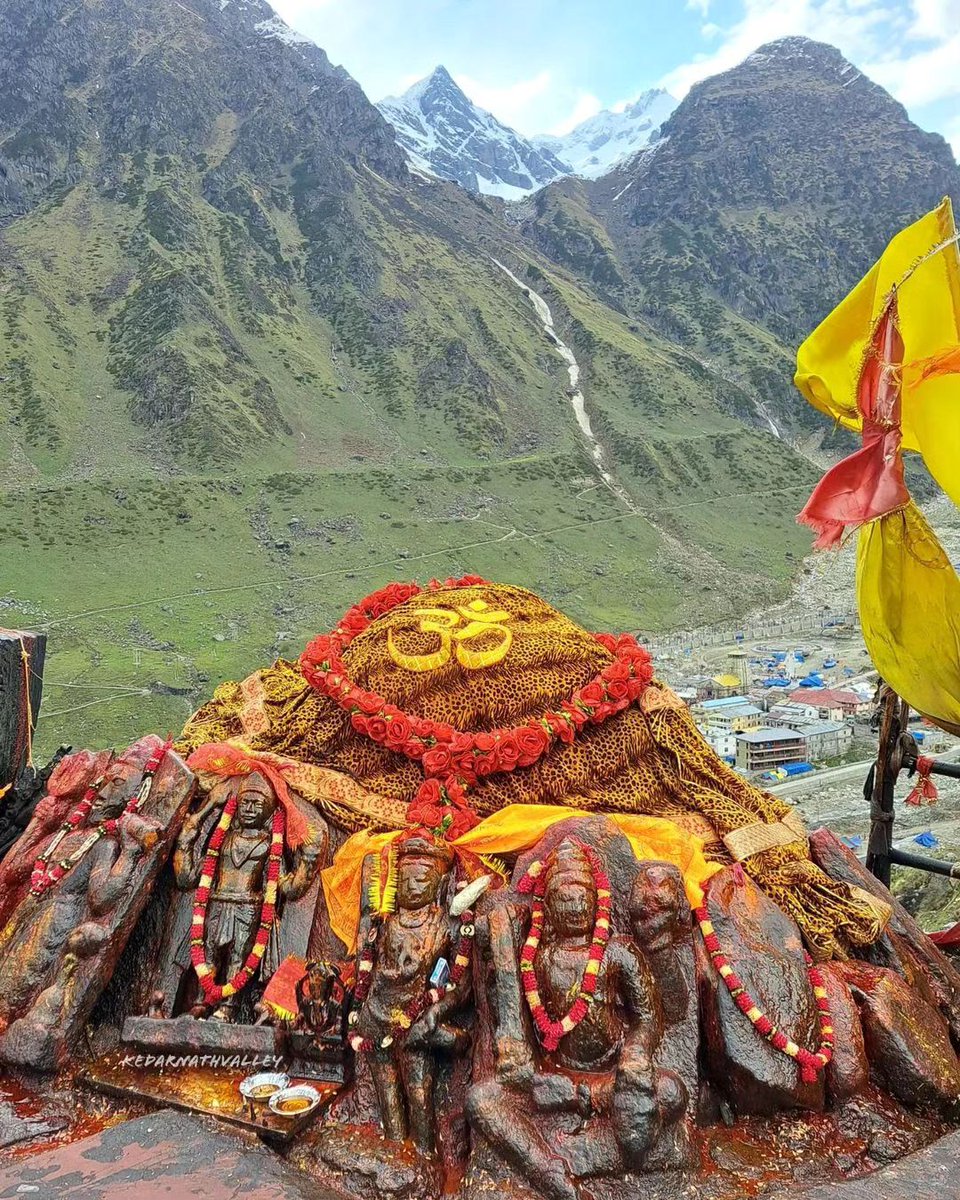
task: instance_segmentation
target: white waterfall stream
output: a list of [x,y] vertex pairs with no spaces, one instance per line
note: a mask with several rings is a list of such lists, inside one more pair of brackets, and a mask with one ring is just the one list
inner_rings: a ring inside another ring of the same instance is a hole
[[493,262],[514,282],[529,299],[547,337],[567,365],[569,378],[569,396],[578,427],[587,444],[599,475],[605,486],[632,512],[638,511],[630,496],[606,466],[604,451],[593,432],[580,385],[581,369],[573,353],[555,330],[551,310],[544,298],[522,281],[500,261],[494,258]]

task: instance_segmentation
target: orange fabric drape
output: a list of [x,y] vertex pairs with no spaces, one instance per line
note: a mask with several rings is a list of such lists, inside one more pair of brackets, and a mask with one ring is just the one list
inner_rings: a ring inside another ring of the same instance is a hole
[[[722,868],[721,864],[705,860],[702,840],[682,830],[670,820],[635,814],[613,813],[606,815],[626,836],[638,859],[670,862],[680,870],[692,908],[702,903],[703,886],[710,877]],[[515,855],[533,847],[552,825],[563,820],[594,815],[587,811],[563,806],[513,804],[491,815],[452,843],[453,848],[478,856]],[[361,870],[366,855],[379,851],[401,833],[397,831],[376,833],[362,831],[350,837],[337,854],[332,865],[321,872],[322,884],[332,929],[351,953],[355,949],[361,906]]]

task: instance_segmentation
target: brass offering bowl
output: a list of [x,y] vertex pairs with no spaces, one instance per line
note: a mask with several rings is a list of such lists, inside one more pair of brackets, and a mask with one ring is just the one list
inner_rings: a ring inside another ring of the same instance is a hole
[[289,1088],[290,1078],[287,1074],[278,1072],[261,1072],[244,1078],[239,1084],[239,1089],[244,1098],[255,1103],[267,1103],[273,1096],[282,1091]]
[[320,1103],[322,1098],[320,1092],[314,1087],[305,1084],[284,1088],[274,1093],[269,1100],[269,1107],[272,1112],[279,1116],[291,1119],[301,1117],[314,1110]]

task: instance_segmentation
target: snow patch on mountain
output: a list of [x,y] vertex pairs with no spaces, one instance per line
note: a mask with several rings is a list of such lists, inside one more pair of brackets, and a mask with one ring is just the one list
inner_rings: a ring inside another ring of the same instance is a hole
[[655,140],[659,129],[677,106],[678,101],[663,89],[650,89],[620,111],[604,110],[575,127],[570,133],[562,136],[541,135],[533,139],[533,145],[550,152],[567,165],[570,173],[590,178],[597,178],[632,156]]
[[386,97],[377,106],[396,132],[398,143],[404,148],[413,166],[424,172],[457,182],[467,190],[511,200],[520,198],[569,171],[550,151],[539,149],[485,110],[473,104],[441,65],[427,78],[420,80],[399,97]]
[[322,53],[311,39],[293,29],[277,14],[266,0],[216,0],[216,6],[234,29],[250,31],[261,37],[282,42],[303,51],[309,48],[311,52],[316,51]]
[[256,31],[262,36],[276,39],[295,46],[315,45],[310,39],[289,27],[282,19],[275,15],[269,19],[258,22],[255,27]]

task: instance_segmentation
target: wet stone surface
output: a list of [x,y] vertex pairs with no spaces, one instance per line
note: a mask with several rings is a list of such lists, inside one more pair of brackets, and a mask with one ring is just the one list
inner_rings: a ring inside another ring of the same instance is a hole
[[867,1177],[839,1184],[822,1185],[811,1189],[780,1191],[773,1194],[770,1200],[903,1200],[908,1197],[912,1200],[955,1200],[960,1194],[960,1182],[957,1178],[957,1163],[960,1159],[960,1132],[948,1135],[924,1149]]
[[16,1113],[12,1105],[0,1100],[0,1150],[35,1138],[49,1135],[65,1128],[67,1124],[66,1120],[54,1121],[42,1120],[22,1116]]
[[860,1007],[867,1050],[875,1071],[891,1093],[907,1105],[939,1111],[946,1118],[956,1120],[960,1114],[960,1064],[951,1044],[948,1029],[938,1012],[926,1003],[895,972],[863,963],[849,962],[838,965]]
[[[800,934],[794,923],[746,877],[738,877],[730,867],[714,877],[710,889],[710,916],[725,955],[760,1008],[801,1045],[816,1045],[819,1029],[812,989],[809,984]],[[701,943],[697,945],[703,1032],[711,1074],[739,1115],[766,1114],[789,1108],[822,1109],[824,1100],[823,1083],[801,1084],[795,1063],[757,1035],[719,980]]]
[[286,1164],[254,1140],[248,1142],[218,1130],[213,1122],[167,1110],[114,1126],[94,1136],[0,1168],[0,1198],[28,1196],[40,1200],[157,1200],[161,1197],[183,1200],[231,1200],[240,1195],[252,1200],[326,1200],[330,1193]]

